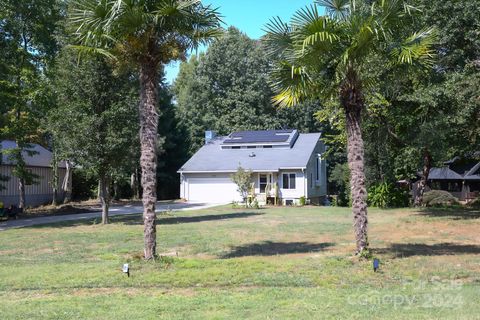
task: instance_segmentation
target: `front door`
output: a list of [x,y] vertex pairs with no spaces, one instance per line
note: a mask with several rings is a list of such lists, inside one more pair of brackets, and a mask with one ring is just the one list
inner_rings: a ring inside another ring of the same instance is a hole
[[267,186],[268,184],[271,187],[273,180],[272,174],[270,173],[266,173],[264,174],[259,174],[259,190],[260,194],[265,194]]

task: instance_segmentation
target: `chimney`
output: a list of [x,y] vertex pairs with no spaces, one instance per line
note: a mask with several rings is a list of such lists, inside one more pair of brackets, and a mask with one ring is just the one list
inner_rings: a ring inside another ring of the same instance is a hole
[[216,132],[212,130],[207,130],[209,131],[205,131],[205,144],[207,144],[211,142],[216,136]]

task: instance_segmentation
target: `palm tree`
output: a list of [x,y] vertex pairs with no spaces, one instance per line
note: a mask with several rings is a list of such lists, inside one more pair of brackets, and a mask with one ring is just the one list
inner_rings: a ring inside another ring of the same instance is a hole
[[216,9],[203,5],[200,0],[73,0],[69,9],[69,22],[77,42],[76,48],[82,53],[98,53],[107,56],[120,67],[132,67],[139,72],[140,91],[139,116],[140,120],[141,166],[141,181],[143,189],[144,247],[144,259],[153,259],[156,254],[156,217],[155,213],[157,174],[157,159],[156,155],[157,141],[158,113],[157,109],[158,99],[159,69],[173,60],[184,59],[188,51],[210,41],[220,34],[220,17]]
[[[406,35],[406,29],[412,26],[413,16],[417,9],[401,0],[356,1],[352,0],[323,0],[296,12],[289,25],[278,18],[272,19],[265,29],[267,33],[263,40],[267,52],[274,62],[271,73],[273,87],[277,94],[274,98],[274,102],[280,105],[291,106],[306,98],[321,98],[335,101],[344,112],[347,141],[347,153],[350,172],[350,179],[357,254],[368,255],[367,216],[366,192],[364,167],[364,146],[361,128],[361,118],[365,105],[364,95],[375,88],[376,80],[369,77],[378,65],[384,61],[388,61],[382,68],[384,74],[402,65],[431,66],[433,55],[432,45],[436,35],[432,28]],[[319,5],[325,9],[326,15],[319,14]]]

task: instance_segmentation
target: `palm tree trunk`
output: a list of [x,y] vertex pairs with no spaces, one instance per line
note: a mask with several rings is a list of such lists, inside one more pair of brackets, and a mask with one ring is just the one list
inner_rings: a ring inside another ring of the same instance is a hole
[[431,168],[432,158],[430,153],[428,149],[426,147],[423,152],[423,163],[424,161],[422,176],[418,186],[414,202],[414,206],[418,207],[422,205],[423,201],[423,197],[427,184],[428,178]]
[[143,190],[142,200],[144,209],[143,213],[144,225],[144,258],[148,260],[155,258],[156,252],[156,216],[155,212],[157,180],[157,155],[156,151],[157,139],[158,120],[157,103],[158,99],[157,94],[158,87],[157,78],[157,64],[153,61],[147,61],[142,66],[140,72],[140,102],[139,106],[140,128],[141,158],[140,157],[141,175],[141,182]]
[[368,252],[368,239],[367,198],[366,182],[364,170],[364,145],[361,128],[361,116],[363,108],[363,98],[355,77],[344,86],[341,91],[341,104],[345,110],[346,118],[347,142],[347,155],[350,172],[350,179],[352,206],[352,210],[354,221],[354,229],[356,241],[356,253],[362,255]]

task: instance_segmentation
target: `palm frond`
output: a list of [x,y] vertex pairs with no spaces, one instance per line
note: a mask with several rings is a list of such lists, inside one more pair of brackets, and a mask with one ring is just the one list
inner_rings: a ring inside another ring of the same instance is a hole
[[308,98],[312,91],[311,87],[313,83],[305,70],[305,68],[293,65],[285,61],[280,61],[272,71],[271,76],[273,89],[278,93],[271,99],[273,103],[281,107],[290,107],[295,105]]
[[292,35],[292,30],[290,26],[286,23],[282,21],[280,17],[274,17],[267,24],[264,29],[266,35],[262,38],[264,47],[266,50],[266,55],[274,59],[275,59],[282,55],[287,50],[291,50],[293,42]]
[[434,28],[430,28],[414,33],[399,44],[393,47],[390,54],[395,64],[408,64],[419,63],[429,68],[433,64],[435,53],[433,46],[437,40],[437,33]]
[[348,60],[361,60],[367,56],[371,50],[375,49],[373,43],[375,39],[375,33],[373,25],[374,19],[372,16],[353,16],[348,22],[348,31],[350,35],[350,41],[349,45],[345,49],[343,53],[342,59],[345,64]]
[[345,20],[350,13],[351,13],[351,9],[354,5],[351,0],[318,0],[314,2],[320,6],[324,7],[326,12],[332,19],[341,20]]
[[67,47],[73,49],[78,52],[78,56],[79,60],[83,55],[93,55],[91,56],[97,55],[101,55],[106,57],[114,61],[118,58],[113,54],[109,50],[98,47],[92,47],[80,45],[68,45]]
[[223,23],[221,14],[218,12],[219,8],[210,6],[211,5],[205,6],[201,5],[197,10],[191,17],[191,23],[193,31],[191,34],[191,38],[189,44],[189,48],[197,49],[201,45],[205,45],[210,43],[214,39],[218,38],[224,34],[224,30],[221,26],[222,22]]
[[415,13],[420,11],[418,8],[410,4],[404,0],[378,0],[373,2],[371,6],[371,15],[376,17],[377,22],[377,26],[380,27],[385,34],[401,24],[405,23],[405,17],[411,16]]
[[70,25],[74,27],[73,35],[76,39],[76,42],[87,47],[105,47],[109,42],[113,40],[112,36],[109,32],[111,19],[111,6],[108,0],[97,1],[93,0],[73,0],[69,16]]
[[292,25],[295,27],[293,32],[296,43],[301,46],[301,53],[304,54],[307,47],[311,48],[315,46],[321,47],[322,50],[328,50],[333,42],[338,41],[340,37],[336,32],[336,26],[335,21],[325,16],[321,16],[318,11],[317,6],[313,5],[299,10],[294,15],[292,19]]
[[112,55],[121,54],[130,60],[140,61],[145,57],[152,57],[156,61],[166,63],[171,60],[183,57],[188,50],[207,43],[222,33],[220,26],[222,22],[218,9],[203,5],[200,0],[79,0],[71,0],[69,19],[70,25],[73,26],[77,44],[86,48],[99,48],[98,52],[110,51]]

